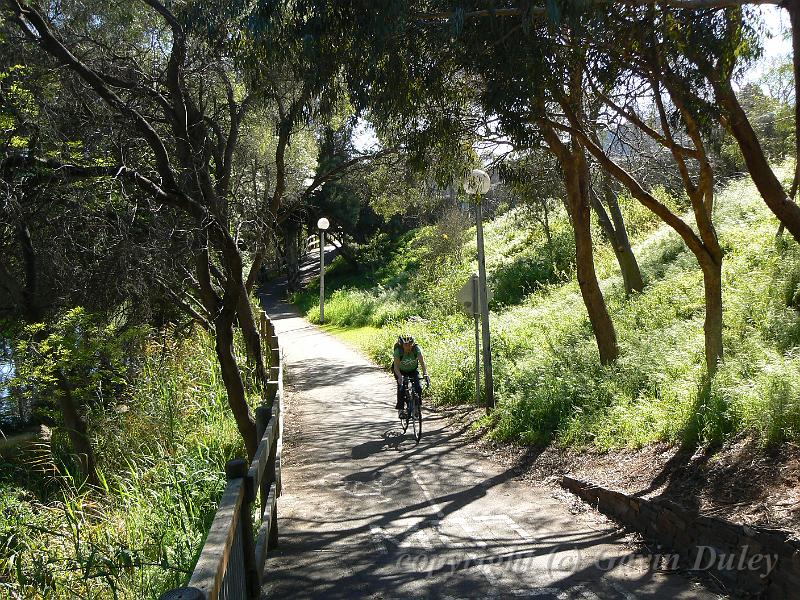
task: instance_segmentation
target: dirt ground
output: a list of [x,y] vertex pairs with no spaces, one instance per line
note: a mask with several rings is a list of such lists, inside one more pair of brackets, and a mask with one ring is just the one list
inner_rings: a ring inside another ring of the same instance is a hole
[[[705,515],[714,516],[737,523],[791,531],[794,537],[800,539],[800,446],[788,443],[777,449],[764,451],[752,436],[741,435],[717,449],[703,448],[689,452],[664,444],[656,444],[637,450],[622,450],[604,453],[589,451],[581,452],[559,448],[554,445],[541,449],[494,442],[475,432],[472,443],[499,464],[514,468],[521,476],[533,482],[556,488],[562,474],[611,489],[648,498],[664,498]],[[482,411],[462,407],[440,409],[454,424],[474,421],[481,416]]]

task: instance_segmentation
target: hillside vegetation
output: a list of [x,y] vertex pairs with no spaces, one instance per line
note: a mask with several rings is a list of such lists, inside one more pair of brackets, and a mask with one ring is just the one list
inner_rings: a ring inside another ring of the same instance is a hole
[[[612,366],[602,366],[573,271],[574,250],[569,223],[563,211],[552,221],[551,243],[522,207],[507,211],[486,225],[487,265],[494,296],[490,315],[497,409],[481,422],[495,439],[537,444],[548,443],[602,449],[637,447],[659,440],[691,445],[720,443],[741,431],[753,432],[765,446],[800,438],[800,251],[792,240],[775,242],[777,224],[749,179],[734,181],[718,193],[714,218],[724,250],[724,363],[711,383],[703,378],[703,282],[700,268],[680,238],[632,199],[620,198],[647,286],[644,292],[627,299],[612,250],[595,227],[596,264],[620,343],[620,359]],[[454,295],[475,270],[475,231],[459,215],[449,215],[437,226],[413,230],[369,273],[357,273],[339,257],[326,275],[326,327],[359,346],[378,363],[389,366],[392,344],[400,330],[413,333],[423,348],[433,381],[432,399],[439,404],[474,402],[474,333],[472,321],[460,313]],[[317,292],[311,289],[294,297],[312,322],[318,322]],[[659,197],[678,211],[689,208],[662,191]]]

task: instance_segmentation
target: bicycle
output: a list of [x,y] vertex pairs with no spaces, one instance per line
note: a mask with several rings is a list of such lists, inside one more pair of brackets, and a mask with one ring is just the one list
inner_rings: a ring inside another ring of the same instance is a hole
[[[403,391],[403,404],[405,407],[405,414],[400,418],[403,432],[406,433],[410,421],[416,442],[420,441],[422,433],[422,422],[421,395],[414,389],[412,377],[402,375],[401,384]],[[430,386],[426,380],[426,389]]]

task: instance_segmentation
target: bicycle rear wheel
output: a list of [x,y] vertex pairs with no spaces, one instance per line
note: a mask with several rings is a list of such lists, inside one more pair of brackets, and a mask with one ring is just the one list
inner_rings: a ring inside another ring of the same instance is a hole
[[415,394],[414,395],[413,400],[414,406],[411,417],[414,436],[416,441],[419,442],[422,434],[422,419],[421,398]]

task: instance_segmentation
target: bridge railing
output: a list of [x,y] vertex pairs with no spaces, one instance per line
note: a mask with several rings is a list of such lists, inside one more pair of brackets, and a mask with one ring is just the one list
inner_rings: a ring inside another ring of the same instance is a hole
[[169,591],[161,596],[161,600],[232,600],[259,598],[267,552],[276,546],[278,541],[277,500],[281,493],[281,455],[283,424],[282,412],[283,398],[283,369],[280,346],[274,327],[268,316],[262,310],[259,321],[260,333],[270,350],[270,375],[264,404],[256,410],[257,439],[258,443],[256,454],[251,464],[242,458],[229,461],[226,466],[227,483],[201,553],[187,586]]
[[[306,253],[309,254],[318,253],[319,251],[320,237],[317,233],[312,235],[309,235],[306,239]],[[326,246],[328,242],[335,245],[340,245],[339,239],[334,238],[329,232],[326,236]]]

